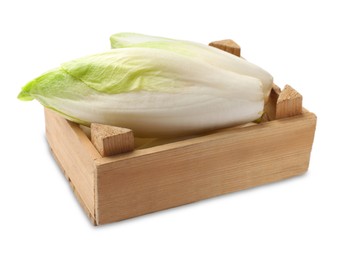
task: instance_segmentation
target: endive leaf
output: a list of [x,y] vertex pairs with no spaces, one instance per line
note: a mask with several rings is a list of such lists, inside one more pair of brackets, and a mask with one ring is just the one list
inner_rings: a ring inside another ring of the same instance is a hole
[[154,36],[126,32],[124,33],[118,33],[111,36],[110,39],[112,48],[129,48],[140,47],[158,49],[164,50],[192,58],[198,59],[216,67],[240,74],[257,78],[262,82],[265,101],[268,97],[273,83],[273,78],[268,72],[246,60],[213,47],[189,41],[178,40]]
[[257,78],[241,75],[211,65],[199,59],[192,58],[162,49],[146,48],[121,48],[98,54],[88,56],[65,63],[59,68],[48,72],[27,84],[19,95],[19,99],[26,100],[35,98],[45,106],[57,111],[70,120],[87,125],[92,122],[119,126],[133,129],[135,135],[143,137],[166,137],[187,135],[248,122],[259,118],[263,110],[264,103],[263,98],[262,84]]

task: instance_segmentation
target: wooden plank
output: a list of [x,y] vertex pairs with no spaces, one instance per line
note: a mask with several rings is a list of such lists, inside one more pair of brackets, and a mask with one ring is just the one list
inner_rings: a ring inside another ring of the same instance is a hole
[[91,125],[91,140],[93,144],[97,149],[102,156],[109,156],[127,152],[134,150],[134,136],[132,130],[130,129],[118,127],[93,123]]
[[91,220],[95,220],[95,179],[96,171],[95,160],[101,157],[90,141],[77,124],[68,121],[63,118],[51,110],[45,109],[46,131],[47,140],[57,161],[63,170],[65,176],[70,182],[76,196]]
[[290,86],[286,85],[279,95],[276,106],[276,113],[275,118],[278,119],[289,117],[301,114],[302,112],[302,95]]
[[213,47],[214,47],[232,54],[237,56],[240,57],[241,53],[241,49],[239,45],[232,40],[230,39],[225,39],[227,40],[215,41],[214,41],[208,44]]
[[310,112],[298,116],[263,123],[258,125],[221,132],[209,135],[141,150],[134,151],[128,155],[124,154],[116,156],[97,159],[97,211],[96,220],[99,225],[181,205],[223,194],[236,191],[279,180],[304,173],[308,168],[310,155],[316,123],[316,116]]
[[272,121],[270,120],[275,120],[276,116],[276,107],[279,96],[281,92],[281,89],[276,85],[274,83],[268,99],[265,105],[264,109],[264,113],[261,120],[263,122]]

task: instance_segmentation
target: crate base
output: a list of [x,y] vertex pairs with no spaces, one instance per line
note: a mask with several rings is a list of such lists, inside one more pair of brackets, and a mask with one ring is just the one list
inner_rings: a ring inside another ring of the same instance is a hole
[[316,115],[305,110],[303,114],[297,116],[266,122],[243,128],[230,128],[210,134],[176,142],[134,151],[124,154],[106,157],[101,157],[89,139],[77,124],[68,121],[52,111],[45,109],[47,139],[56,159],[70,183],[79,201],[95,225],[113,222],[197,201],[204,199],[277,181],[305,173],[308,169],[316,122]]

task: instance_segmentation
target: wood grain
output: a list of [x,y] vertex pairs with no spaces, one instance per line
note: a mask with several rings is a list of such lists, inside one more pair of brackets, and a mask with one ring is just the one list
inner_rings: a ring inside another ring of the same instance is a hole
[[102,156],[104,157],[132,151],[134,148],[134,136],[132,130],[130,129],[118,127],[93,123],[91,125],[91,140],[93,144],[97,149]]
[[47,140],[50,146],[55,158],[62,169],[64,174],[72,187],[75,194],[86,212],[93,221],[95,218],[95,187],[96,169],[95,160],[101,157],[90,141],[77,124],[68,121],[63,118],[51,110],[45,109],[46,131]]
[[295,117],[272,121],[253,126],[227,131],[205,136],[136,151],[126,155],[107,157],[96,160],[97,164],[97,211],[96,219],[99,225],[185,204],[223,194],[236,191],[279,180],[304,173],[308,168],[310,155],[316,123],[316,116],[310,112]]
[[276,116],[276,111],[277,103],[281,90],[277,85],[273,84],[273,86],[267,101],[266,102],[264,108],[264,113],[261,120],[263,122],[272,121],[270,120],[275,120]]
[[275,118],[278,119],[289,117],[301,114],[302,112],[302,95],[290,86],[286,85],[282,91],[281,91],[277,100],[276,109],[276,113]]
[[124,154],[106,157],[101,157],[87,137],[77,124],[69,122],[52,111],[46,110],[47,139],[59,164],[62,168],[72,187],[76,196],[94,224],[103,224],[121,220],[181,205],[223,194],[240,190],[287,178],[304,173],[308,168],[316,123],[316,116],[306,110],[300,115],[241,128],[231,128],[211,134],[139,150]]
[[232,54],[237,56],[240,57],[241,53],[241,49],[239,45],[232,40],[228,39],[225,40],[218,41],[214,41],[208,44],[213,47],[214,47]]

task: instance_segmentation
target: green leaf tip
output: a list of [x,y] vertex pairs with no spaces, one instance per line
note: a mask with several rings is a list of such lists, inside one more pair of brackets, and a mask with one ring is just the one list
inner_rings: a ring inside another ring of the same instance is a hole
[[32,101],[34,99],[31,94],[30,92],[31,90],[33,81],[30,82],[22,88],[21,92],[18,94],[17,98],[22,101]]

